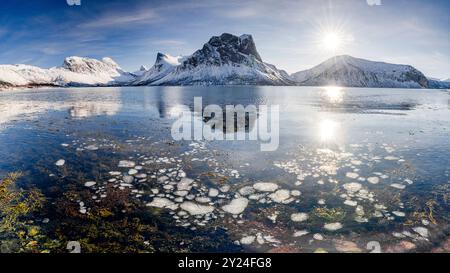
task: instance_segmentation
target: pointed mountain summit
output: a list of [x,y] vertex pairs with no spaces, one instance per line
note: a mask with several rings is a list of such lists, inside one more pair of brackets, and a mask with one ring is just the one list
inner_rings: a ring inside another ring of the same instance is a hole
[[172,56],[168,54],[157,53],[157,55],[155,63],[149,70],[145,72],[133,82],[133,85],[149,85],[156,81],[161,79],[166,76],[171,72],[178,66],[179,66],[181,61],[185,57],[179,56]]
[[162,85],[287,85],[292,84],[287,73],[278,69],[274,66],[263,62],[257,50],[253,39],[251,35],[245,35],[237,36],[225,33],[219,36],[214,36],[200,49],[195,52],[190,56],[184,57],[174,57],[164,54],[158,53],[156,63],[152,69],[136,81],[137,84]]

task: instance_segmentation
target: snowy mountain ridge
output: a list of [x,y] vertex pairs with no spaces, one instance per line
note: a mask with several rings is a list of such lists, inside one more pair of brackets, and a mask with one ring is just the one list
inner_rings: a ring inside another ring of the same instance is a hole
[[167,54],[159,53],[158,52],[155,63],[150,69],[146,71],[135,80],[131,85],[149,85],[156,81],[160,80],[173,71],[177,66],[181,64],[181,61],[186,57],[180,56],[172,56]]
[[291,75],[292,79],[300,85],[314,86],[333,85],[352,87],[369,87],[392,88],[428,88],[428,80],[420,71],[409,65],[402,65],[371,61],[352,57],[347,55],[343,55],[334,57],[308,70],[298,72]]
[[239,36],[225,33],[219,36],[214,36],[200,49],[195,52],[190,56],[182,57],[174,57],[159,53],[155,64],[150,71],[136,81],[137,84],[155,85],[288,85],[292,84],[287,73],[278,69],[274,66],[263,62],[262,59],[256,49],[256,46],[251,35],[246,34]]
[[446,89],[450,88],[450,80],[444,81],[425,77],[423,73],[411,66],[372,61],[356,58],[346,55],[336,56],[310,69],[291,74],[279,69],[273,65],[264,62],[257,50],[253,37],[247,34],[237,36],[227,33],[218,36],[214,36],[198,50],[188,56],[173,56],[166,54],[158,53],[154,64],[149,70],[144,66],[132,73],[126,72],[111,58],[95,59],[75,56],[67,57],[61,66],[45,69],[34,66],[21,64],[17,65],[0,65],[0,88],[48,86],[126,86],[157,85],[290,85],[313,86],[335,85],[349,87],[409,88],[439,88]]
[[129,82],[136,77],[132,74],[124,71],[110,58],[104,58],[101,60],[72,56],[65,58],[62,66],[45,69],[28,65],[0,65],[0,85],[7,87],[13,86],[20,87],[47,86],[98,86],[119,85]]

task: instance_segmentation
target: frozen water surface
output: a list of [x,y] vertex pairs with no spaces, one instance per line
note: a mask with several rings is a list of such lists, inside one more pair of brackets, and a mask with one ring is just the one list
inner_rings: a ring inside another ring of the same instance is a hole
[[[380,243],[382,252],[432,251],[449,239],[450,133],[450,93],[437,90],[371,89],[347,88],[338,93],[326,88],[291,87],[136,87],[132,88],[86,88],[9,91],[0,93],[0,175],[21,170],[24,174],[20,181],[21,187],[35,186],[42,190],[49,202],[36,217],[42,217],[42,232],[51,237],[55,230],[61,232],[61,238],[86,234],[78,229],[93,219],[107,223],[117,223],[124,219],[138,219],[145,227],[152,228],[152,233],[142,233],[135,244],[138,251],[282,251],[287,249],[298,252],[369,252],[374,242]],[[186,104],[192,111],[194,97],[203,97],[203,104],[232,105],[280,105],[280,146],[275,152],[261,152],[258,141],[174,141],[169,133],[172,125]],[[126,249],[127,243],[111,235],[110,240]],[[151,239],[161,233],[167,234],[156,243]],[[94,245],[104,239],[89,238],[89,242]],[[204,235],[205,240],[190,240]]]

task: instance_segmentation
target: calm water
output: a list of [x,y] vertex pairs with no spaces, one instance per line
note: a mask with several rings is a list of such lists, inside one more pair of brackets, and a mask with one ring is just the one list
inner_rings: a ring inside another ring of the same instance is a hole
[[[81,244],[100,245],[106,240],[123,251],[290,251],[303,252],[324,251],[335,252],[380,250],[385,251],[399,251],[398,247],[407,248],[406,241],[414,245],[413,251],[430,251],[449,236],[450,131],[450,92],[433,90],[310,88],[306,87],[140,87],[136,88],[85,88],[28,90],[0,93],[0,177],[17,170],[25,173],[19,183],[24,189],[35,185],[45,193],[48,203],[36,220],[49,219],[49,223],[42,223],[42,231],[47,230],[50,237],[58,230],[60,241],[76,241],[91,236]],[[280,105],[280,145],[275,152],[261,152],[258,141],[173,141],[169,132],[183,104],[193,108],[194,97],[203,97],[203,104]],[[118,221],[132,217],[159,230],[140,234],[139,239],[93,236],[72,227],[95,221]],[[92,218],[106,208],[114,213],[98,220]],[[131,161],[127,167],[119,167],[119,161]],[[63,166],[54,165],[60,159],[66,160]],[[135,249],[127,249],[125,245],[133,243]],[[61,203],[68,208],[61,212]]]

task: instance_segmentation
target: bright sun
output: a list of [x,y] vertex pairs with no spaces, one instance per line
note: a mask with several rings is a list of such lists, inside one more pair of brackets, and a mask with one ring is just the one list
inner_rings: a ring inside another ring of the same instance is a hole
[[343,43],[343,39],[341,35],[339,33],[335,32],[328,32],[323,34],[322,41],[321,40],[322,46],[323,48],[329,51],[336,51],[340,49]]

